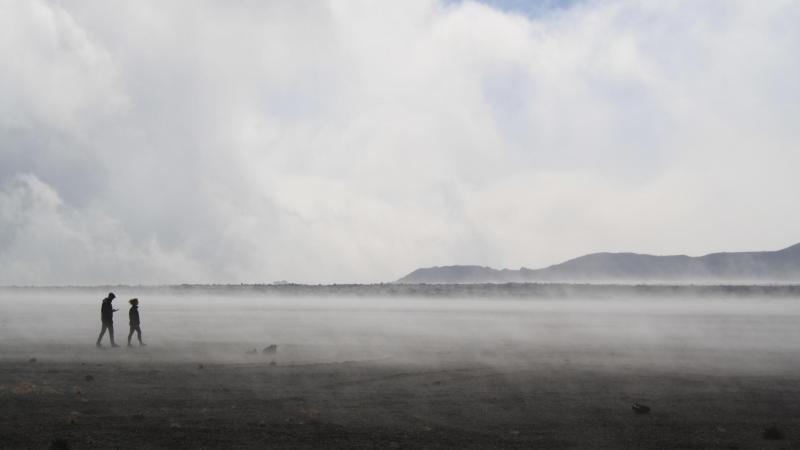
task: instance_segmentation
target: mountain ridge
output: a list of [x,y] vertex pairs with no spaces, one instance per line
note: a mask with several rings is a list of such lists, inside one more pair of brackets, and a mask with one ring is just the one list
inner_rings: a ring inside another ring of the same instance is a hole
[[539,282],[576,283],[731,283],[800,282],[800,243],[774,251],[718,252],[695,257],[684,255],[655,255],[627,252],[602,252],[587,254],[539,269],[498,269],[476,265],[456,265],[419,268],[399,279],[396,283],[463,283],[467,284],[482,283]]

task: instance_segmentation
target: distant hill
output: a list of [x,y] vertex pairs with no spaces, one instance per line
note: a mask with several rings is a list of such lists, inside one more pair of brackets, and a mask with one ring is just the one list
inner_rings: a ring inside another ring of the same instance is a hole
[[443,266],[417,269],[396,282],[401,283],[499,283],[522,282],[598,283],[800,283],[800,243],[782,250],[751,252],[715,253],[699,257],[680,255],[660,256],[631,253],[596,253],[583,256],[555,265],[540,269],[496,269],[478,266]]

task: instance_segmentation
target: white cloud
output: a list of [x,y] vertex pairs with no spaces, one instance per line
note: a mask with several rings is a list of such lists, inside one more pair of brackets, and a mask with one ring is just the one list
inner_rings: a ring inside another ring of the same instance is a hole
[[793,203],[800,186],[792,169],[798,166],[800,80],[800,6],[795,2],[587,2],[528,18],[475,3],[341,1],[225,2],[0,2],[0,95],[0,218],[0,256],[6,270],[0,283],[245,282],[284,279],[309,282],[385,281],[423,265],[462,263],[538,267],[593,250],[699,253],[718,250],[777,248],[797,241],[800,218]]
[[166,254],[155,241],[132,242],[122,223],[95,211],[78,211],[66,205],[52,188],[31,174],[20,174],[7,181],[0,193],[0,260],[3,270],[0,276],[0,283],[21,285],[40,284],[44,279],[49,283],[71,285],[101,284],[113,279],[117,283],[138,284],[142,278],[155,282],[166,282],[176,277],[192,277],[198,270],[197,265],[178,254]]

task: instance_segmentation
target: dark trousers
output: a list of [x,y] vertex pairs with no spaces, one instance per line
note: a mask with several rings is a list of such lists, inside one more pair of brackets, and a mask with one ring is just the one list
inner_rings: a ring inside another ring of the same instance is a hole
[[128,344],[130,345],[133,334],[135,332],[137,333],[137,337],[140,344],[142,343],[141,332],[140,325],[136,324],[138,325],[130,325],[130,331],[128,337]]
[[113,322],[103,322],[102,325],[101,331],[98,337],[97,341],[97,345],[100,345],[102,339],[107,329],[109,334],[111,345],[115,345],[114,335],[114,331]]

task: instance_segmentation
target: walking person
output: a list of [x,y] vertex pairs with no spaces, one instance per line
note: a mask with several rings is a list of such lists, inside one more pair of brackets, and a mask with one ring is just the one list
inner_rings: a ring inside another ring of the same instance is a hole
[[117,311],[117,309],[113,309],[112,302],[116,295],[112,292],[102,301],[101,312],[101,317],[102,327],[96,343],[97,348],[102,347],[101,341],[107,329],[112,347],[118,347],[114,340],[113,313]]
[[131,339],[135,330],[137,336],[140,346],[147,346],[142,341],[141,335],[140,322],[138,307],[139,302],[137,298],[129,299],[129,303],[132,305],[129,311],[129,320],[130,330],[127,343],[128,347],[131,347]]

